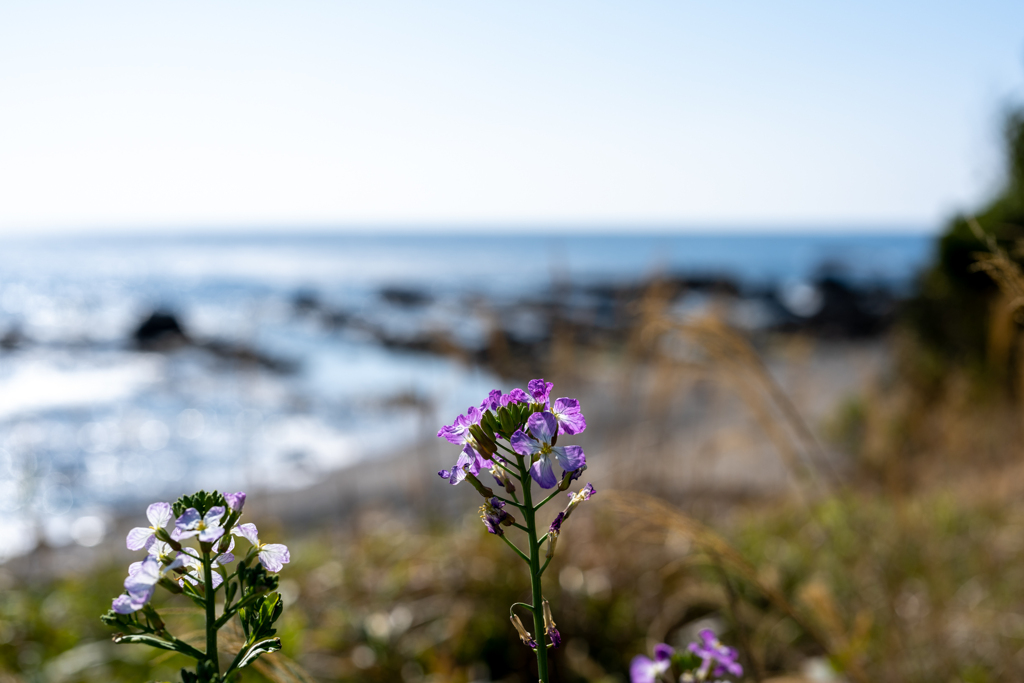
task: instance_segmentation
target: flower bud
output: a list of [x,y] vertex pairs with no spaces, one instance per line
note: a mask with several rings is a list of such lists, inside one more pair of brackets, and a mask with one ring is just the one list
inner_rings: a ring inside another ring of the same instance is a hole
[[142,607],[143,614],[144,613],[148,620],[155,630],[161,631],[166,627],[156,610],[151,605],[147,604]]
[[484,486],[476,476],[469,472],[466,472],[466,479],[484,498],[491,499],[494,495],[493,490],[488,487]]
[[557,542],[560,532],[557,530],[553,530],[548,532],[548,539],[546,557],[548,559],[552,558],[554,554]]
[[491,441],[495,441],[495,434],[493,429],[486,421],[482,419],[479,425],[480,428],[483,432]]
[[174,550],[180,552],[182,548],[181,544],[177,540],[173,539],[167,530],[163,528],[157,528],[155,534],[157,539],[166,543]]
[[227,552],[230,546],[232,538],[229,533],[225,533],[221,538],[217,546],[217,553],[220,554]]
[[502,433],[507,437],[510,437],[515,430],[517,424],[510,413],[506,406],[498,409],[497,418],[500,424]]
[[489,434],[493,435],[501,430],[501,426],[492,411],[489,410],[484,413],[481,420],[481,424],[485,426]]
[[516,489],[510,477],[506,471],[499,466],[495,466],[490,471],[492,475],[499,484],[501,484],[510,495],[515,493]]
[[532,648],[536,648],[536,641],[534,641],[531,635],[525,628],[517,615],[513,614],[510,617],[511,622],[518,632],[518,634],[522,642]]
[[558,647],[561,643],[561,637],[556,627],[551,611],[549,603],[545,598],[542,602],[543,613],[545,628],[545,632],[554,647]]
[[489,438],[481,426],[475,424],[470,426],[469,431],[475,441],[475,448],[484,456],[489,458],[496,453],[497,447],[493,439]]

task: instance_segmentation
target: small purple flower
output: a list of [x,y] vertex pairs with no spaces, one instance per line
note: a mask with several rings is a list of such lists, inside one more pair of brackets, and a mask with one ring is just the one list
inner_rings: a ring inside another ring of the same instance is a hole
[[436,436],[443,438],[456,445],[462,445],[463,449],[454,468],[450,470],[442,470],[438,472],[439,476],[447,480],[453,485],[457,484],[465,478],[465,469],[467,465],[471,474],[477,476],[482,468],[489,468],[493,466],[492,462],[478,453],[475,447],[476,443],[469,430],[470,425],[478,424],[481,418],[481,411],[474,407],[470,407],[467,415],[459,415],[452,425],[443,426]]
[[552,644],[555,648],[559,647],[562,641],[559,631],[555,628],[551,628],[547,634]]
[[112,604],[112,609],[116,612],[122,614],[129,614],[142,608],[152,597],[157,583],[170,573],[184,565],[184,560],[180,555],[167,565],[163,565],[156,557],[148,556],[143,561],[134,563],[129,568],[129,576],[125,579],[124,587],[129,593],[115,598]]
[[283,569],[283,565],[290,562],[290,554],[287,546],[280,544],[266,544],[259,541],[257,528],[252,522],[238,526],[232,529],[232,534],[246,538],[257,552],[259,561],[267,571],[278,572]]
[[501,527],[502,523],[511,516],[503,510],[506,504],[497,498],[491,498],[485,505],[480,507],[480,517],[487,528],[489,533],[497,535],[503,535],[503,531]]
[[488,396],[481,404],[479,409],[482,413],[488,410],[495,411],[502,405],[501,401],[502,393],[500,390],[496,389],[490,391]]
[[239,492],[228,494],[224,494],[224,497],[230,509],[235,512],[242,512],[246,499],[246,493],[239,491]]
[[442,427],[437,434],[438,437],[443,438],[455,445],[463,445],[472,444],[472,436],[469,429],[473,424],[479,424],[482,416],[481,410],[476,407],[470,407],[465,415],[459,415],[455,420],[452,425],[447,425]]
[[577,502],[588,501],[596,492],[596,491],[592,484],[588,482],[586,486],[577,493],[568,492],[569,499],[578,499]]
[[549,602],[545,599],[542,603],[544,627],[545,633],[548,637],[555,648],[560,646],[562,639],[560,634],[556,627],[553,617]]
[[671,659],[674,649],[665,644],[657,644],[654,649],[655,658],[653,660],[643,655],[638,655],[633,658],[630,667],[630,683],[656,683],[658,676],[667,671],[671,664]]
[[164,564],[168,564],[176,558],[178,554],[168,543],[159,540],[155,540],[147,549],[149,555],[159,560]]
[[198,535],[200,543],[212,543],[221,537],[225,531],[222,525],[226,511],[224,506],[213,506],[202,518],[195,508],[189,508],[183,512],[176,522],[176,527],[171,536],[176,540],[182,540]]
[[129,533],[126,540],[127,548],[134,551],[149,547],[156,540],[155,536],[157,529],[163,529],[173,517],[172,506],[167,502],[157,502],[148,506],[146,515],[152,526],[133,528]]
[[570,499],[569,503],[564,511],[565,518],[568,518],[572,513],[581,503],[590,499],[596,492],[592,484],[588,483],[586,486],[576,493],[569,492],[568,495]]
[[580,405],[578,399],[566,398],[557,398],[551,408],[551,412],[555,417],[558,424],[558,434],[567,434],[574,435],[582,432],[587,428],[586,420],[580,410]]
[[[184,582],[187,581],[193,585],[204,582],[204,575],[201,558],[198,552],[194,548],[188,547],[184,547],[182,553],[183,565],[190,570],[188,574],[184,575],[178,582],[180,586],[184,587]],[[220,573],[216,571],[221,565],[218,561],[224,558],[223,554],[219,558],[215,559],[211,562],[211,570],[212,583],[214,590],[223,583],[223,578]],[[232,561],[234,559],[233,555],[229,555]]]
[[689,643],[688,649],[702,659],[701,671],[707,672],[714,665],[712,673],[716,677],[728,673],[740,677],[744,671],[738,660],[738,652],[734,649],[724,645],[719,642],[714,632],[709,629],[702,629],[698,635],[698,642]]
[[515,388],[508,393],[500,397],[499,402],[502,407],[518,403],[530,403],[530,396],[520,388]]
[[137,603],[129,594],[122,594],[113,600],[111,608],[115,613],[126,615],[134,612],[141,608],[146,603],[144,602]]
[[549,529],[549,533],[559,533],[561,524],[565,516],[565,512],[559,512],[556,516],[554,520],[551,524]]
[[534,403],[548,407],[550,393],[553,387],[553,383],[544,381],[541,377],[528,382],[528,391]]
[[488,469],[493,467],[493,462],[483,457],[471,447],[467,445],[465,445],[454,467],[450,470],[442,470],[437,473],[440,477],[448,480],[450,484],[455,485],[464,480],[467,471],[476,477],[482,469]]
[[532,413],[527,422],[530,436],[518,429],[510,439],[513,450],[522,455],[531,457],[534,461],[530,469],[531,476],[542,488],[549,489],[558,484],[552,466],[552,457],[557,460],[560,466],[566,471],[576,470],[587,463],[581,446],[551,446],[551,440],[556,435],[557,424],[554,416],[550,412]]

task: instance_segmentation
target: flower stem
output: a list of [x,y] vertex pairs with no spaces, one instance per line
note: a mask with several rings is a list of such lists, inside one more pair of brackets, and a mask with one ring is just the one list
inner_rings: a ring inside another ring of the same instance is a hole
[[540,683],[549,683],[547,649],[544,642],[543,597],[541,583],[540,554],[535,515],[536,511],[532,503],[532,480],[524,474],[523,481],[523,511],[526,523],[529,542],[529,559],[531,578],[532,602],[532,609],[534,620],[534,630],[537,643],[536,653],[539,679]]
[[217,623],[215,608],[215,591],[213,587],[212,570],[212,563],[210,551],[203,549],[203,564],[205,595],[206,619],[206,655],[212,666],[213,671],[219,672],[219,665],[217,647]]
[[506,542],[512,550],[514,550],[525,562],[529,563],[529,558],[511,541],[503,534],[499,534],[500,538]]

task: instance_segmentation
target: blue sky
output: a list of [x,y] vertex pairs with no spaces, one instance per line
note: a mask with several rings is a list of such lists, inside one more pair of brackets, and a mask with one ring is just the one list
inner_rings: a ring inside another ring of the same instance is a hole
[[954,209],[974,206],[999,183],[999,115],[1024,93],[1024,2],[606,2],[390,1],[19,2],[0,3],[0,231],[262,229],[382,225],[642,225],[652,227],[933,228]]

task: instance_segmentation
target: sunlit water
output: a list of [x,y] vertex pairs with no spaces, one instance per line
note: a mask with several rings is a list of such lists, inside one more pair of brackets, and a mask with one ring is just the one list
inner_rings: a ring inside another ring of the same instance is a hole
[[[42,538],[53,545],[98,543],[115,511],[199,488],[301,488],[331,470],[363,462],[419,438],[500,383],[487,373],[447,359],[386,349],[358,330],[332,328],[295,311],[296,293],[312,293],[329,308],[360,317],[399,335],[429,327],[443,328],[467,348],[482,343],[487,331],[472,309],[474,297],[501,302],[590,282],[633,281],[661,271],[730,275],[749,285],[796,285],[825,264],[839,265],[850,279],[882,281],[905,289],[930,252],[926,236],[589,237],[553,232],[549,235],[499,236],[345,236],[23,240],[0,243],[0,336],[15,329],[27,340],[14,350],[0,351],[0,513],[0,560],[29,550]],[[193,338],[232,341],[297,364],[293,374],[228,364],[195,347],[167,354],[137,351],[129,344],[132,331],[147,314],[158,308],[175,312]],[[410,308],[384,301],[378,293],[386,285],[413,288],[431,296],[425,306]]]

